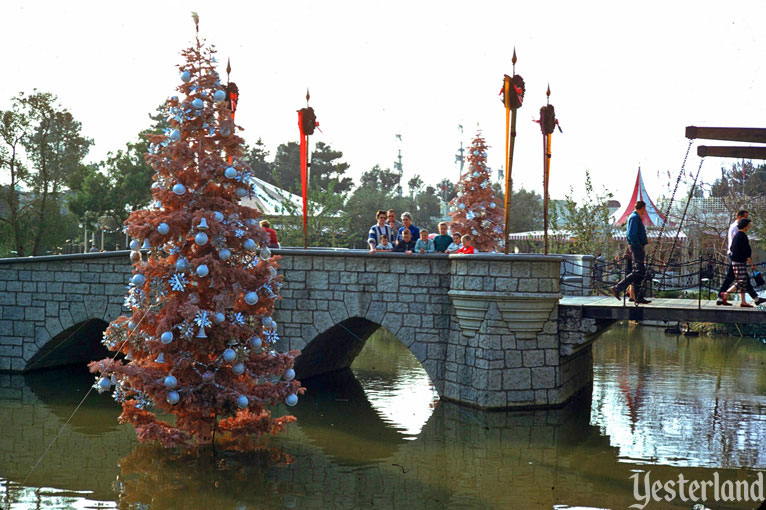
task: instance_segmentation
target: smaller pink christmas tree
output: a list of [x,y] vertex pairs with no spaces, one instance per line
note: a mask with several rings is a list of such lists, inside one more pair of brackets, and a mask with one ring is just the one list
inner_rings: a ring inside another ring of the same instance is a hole
[[488,146],[479,131],[469,149],[467,158],[469,163],[468,170],[461,178],[457,185],[457,195],[450,203],[451,228],[453,232],[459,232],[464,235],[469,234],[474,238],[473,245],[480,252],[496,252],[504,247],[503,236],[504,210],[501,206],[499,198],[495,196],[490,180],[490,173],[486,166],[487,150]]

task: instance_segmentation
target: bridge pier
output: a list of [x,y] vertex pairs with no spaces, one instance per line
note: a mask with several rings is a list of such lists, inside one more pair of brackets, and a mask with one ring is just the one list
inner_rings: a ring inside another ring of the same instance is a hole
[[[385,327],[410,349],[424,367],[442,398],[483,409],[558,407],[591,382],[592,376],[592,359],[589,342],[575,350],[561,340],[559,326],[560,277],[562,256],[481,254],[469,256],[380,254],[370,255],[364,252],[284,249],[279,251],[285,282],[275,314],[283,349],[300,349],[305,353],[295,361],[298,376],[306,378],[349,366],[367,338],[378,325]],[[565,339],[576,338],[581,326],[577,325],[577,331],[563,331]],[[584,327],[589,331],[593,326],[587,322]]]

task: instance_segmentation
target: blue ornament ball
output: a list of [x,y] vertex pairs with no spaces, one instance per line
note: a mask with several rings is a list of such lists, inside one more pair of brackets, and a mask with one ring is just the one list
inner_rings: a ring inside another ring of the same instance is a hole
[[173,340],[173,333],[170,331],[166,331],[161,334],[161,335],[160,339],[163,344],[170,344]]
[[244,364],[240,362],[240,363],[233,364],[231,368],[233,374],[237,376],[243,374],[245,369]]
[[258,296],[256,292],[251,291],[251,292],[246,293],[245,298],[245,302],[249,305],[255,305],[258,301]]
[[204,104],[202,99],[198,98],[195,98],[192,103],[193,107],[197,109],[201,109],[202,108]]
[[176,261],[175,266],[176,270],[182,272],[187,270],[189,266],[188,262],[184,257],[180,258]]
[[129,330],[133,331],[134,330],[137,328],[137,324],[133,323],[135,322],[130,321],[127,326]]
[[168,234],[169,230],[169,226],[167,223],[163,222],[158,225],[157,230],[161,235],[165,235]]
[[226,93],[222,90],[217,90],[214,94],[214,101],[219,102],[223,101],[226,97]]
[[143,286],[146,281],[145,275],[138,273],[132,276],[131,282],[137,287],[139,287]]
[[478,156],[479,155],[479,151],[478,150],[474,150],[473,153],[474,156]]
[[191,77],[191,75],[189,71],[183,71],[180,76],[181,80],[186,83],[190,81]]
[[209,270],[207,266],[208,265],[202,264],[197,267],[196,272],[199,277],[205,277],[209,274]]
[[180,396],[177,391],[170,391],[167,396],[166,399],[167,402],[172,405],[173,405],[179,402]]
[[285,402],[288,406],[292,406],[291,407],[296,405],[298,401],[298,398],[296,394],[290,394],[285,398]]
[[466,207],[464,203],[460,203],[459,205],[459,209],[465,209],[465,207]]
[[295,373],[294,369],[290,368],[289,368],[285,371],[284,376],[285,380],[290,381],[292,381],[295,377]]
[[221,222],[224,220],[224,216],[221,212],[217,211],[214,212],[214,217],[215,221],[220,223]]
[[245,197],[248,193],[247,189],[242,187],[237,187],[235,191],[237,197],[241,198]]
[[225,260],[229,259],[231,255],[231,251],[230,250],[226,248],[222,248],[219,252],[219,256],[221,260]]
[[140,249],[141,245],[140,241],[136,239],[133,239],[130,243],[129,247],[130,247],[131,250],[136,251]]
[[220,324],[224,322],[225,319],[225,315],[221,312],[217,312],[214,316],[214,321],[216,324]]
[[243,246],[246,250],[251,251],[255,250],[256,248],[256,244],[254,240],[249,238],[244,241]]
[[262,345],[262,341],[260,337],[256,336],[255,336],[250,339],[250,343],[253,348],[255,349],[259,349]]
[[200,232],[195,235],[195,243],[201,246],[206,244],[208,242],[208,238],[207,234],[203,232]]
[[179,130],[177,129],[176,129],[172,131],[169,138],[173,141],[177,141],[180,140],[181,135]]
[[165,387],[169,388],[173,388],[177,386],[177,381],[176,377],[172,375],[169,375],[164,378],[164,383]]
[[98,385],[101,390],[109,390],[112,384],[110,379],[106,377],[103,377],[99,380]]
[[240,409],[244,409],[248,407],[249,402],[247,397],[243,395],[240,395],[237,399],[237,405]]
[[492,208],[496,207],[496,204],[493,202],[492,201],[489,205],[490,208]]
[[173,186],[172,190],[175,194],[180,195],[178,196],[183,195],[186,191],[186,190],[185,186],[181,183],[177,183]]
[[224,172],[224,176],[229,179],[234,179],[237,175],[237,171],[233,166],[232,168],[231,166],[226,168]]
[[249,226],[254,226],[257,224],[256,220],[252,218],[249,218],[245,220],[245,224]]
[[230,348],[227,348],[223,353],[223,358],[225,362],[232,362],[236,358],[236,354],[234,350]]

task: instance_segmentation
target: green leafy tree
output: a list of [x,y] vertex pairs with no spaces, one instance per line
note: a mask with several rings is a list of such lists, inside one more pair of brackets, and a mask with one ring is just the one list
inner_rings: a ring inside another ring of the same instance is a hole
[[[307,195],[307,243],[309,247],[337,247],[344,246],[346,241],[344,221],[340,212],[343,208],[347,194],[335,192],[336,182],[330,181],[328,190],[324,190],[317,187],[309,188]],[[296,207],[292,201],[285,200],[283,204],[288,213],[272,220],[273,226],[278,232],[278,236],[281,246],[303,246],[303,218],[302,207]]]
[[367,234],[371,225],[376,222],[375,216],[376,210],[393,208],[400,213],[410,208],[412,201],[398,196],[396,190],[400,183],[401,178],[399,174],[388,169],[381,169],[379,165],[375,165],[372,169],[362,174],[360,181],[361,185],[354,190],[345,204],[343,218],[345,229],[346,246],[350,248],[362,248],[367,246]]
[[452,199],[456,197],[457,193],[455,183],[446,178],[444,178],[437,184],[436,188],[438,189],[440,198],[446,203],[449,203]]
[[559,221],[565,222],[564,228],[570,233],[571,243],[554,243],[550,250],[559,253],[569,253],[588,254],[607,253],[609,244],[612,237],[612,227],[608,204],[613,195],[605,189],[598,193],[594,190],[589,171],[586,170],[584,194],[582,201],[578,203],[574,198],[574,190],[570,186],[570,191],[565,197],[564,211],[565,217],[561,218],[558,213],[551,217],[551,227],[554,231],[559,228]]
[[722,177],[714,182],[711,188],[711,197],[721,198],[728,212],[728,218],[723,218],[715,228],[724,233],[729,221],[733,218],[738,210],[748,210],[751,216],[759,219],[753,223],[751,241],[760,246],[766,248],[766,225],[763,220],[766,216],[766,164],[754,165],[752,161],[745,161],[732,164],[730,168],[722,168]]
[[[148,137],[162,132],[169,127],[165,106],[161,105],[149,117],[153,122],[149,127],[138,134],[137,139],[126,144],[125,148],[109,153],[106,159],[95,166],[83,166],[70,178],[70,187],[75,194],[68,203],[69,211],[87,224],[88,228],[105,228],[118,231],[132,212],[146,207],[151,200],[151,189],[154,171],[145,158],[149,150],[150,143]],[[118,243],[122,235],[118,232],[114,232],[109,241]]]
[[389,169],[381,169],[379,165],[375,165],[372,169],[362,174],[361,179],[361,188],[372,189],[376,188],[385,191],[385,193],[395,193],[398,186],[400,187],[401,175]]
[[[314,150],[311,154],[311,164],[309,172],[309,189],[316,188],[327,191],[332,183],[334,190],[338,193],[344,193],[350,190],[353,185],[352,179],[343,176],[350,165],[339,161],[344,153],[333,149],[328,145],[322,142],[317,142]],[[300,195],[302,191],[300,175],[300,145],[296,142],[290,142],[280,145],[277,149],[273,164],[273,180],[268,182],[280,183],[279,185],[287,190]]]
[[[61,244],[70,232],[64,227],[72,223],[62,210],[66,191],[71,177],[76,174],[92,142],[81,135],[81,125],[70,112],[59,105],[56,96],[50,93],[35,90],[30,95],[22,93],[13,98],[12,110],[3,113],[3,142],[6,154],[3,158],[5,167],[13,167],[13,183],[5,198],[9,208],[7,225],[15,240],[14,245],[19,256],[45,254]],[[24,151],[25,159],[23,166],[19,157],[19,142]],[[18,221],[23,212],[24,221]]]
[[422,189],[424,185],[423,181],[419,175],[416,175],[408,181],[408,186],[410,197],[415,197]]
[[0,218],[0,231],[3,241],[0,248],[4,254],[14,251],[20,256],[24,255],[25,247],[28,230],[25,211],[27,207],[21,199],[20,185],[24,182],[27,176],[27,170],[21,155],[23,138],[28,128],[27,118],[18,111],[18,107],[16,103],[10,111],[0,111],[0,168],[5,176],[6,170],[10,182],[0,189],[2,193],[0,200],[1,211]]
[[252,169],[254,176],[266,182],[276,185],[276,180],[273,173],[272,166],[266,159],[269,154],[264,145],[260,137],[252,147],[247,145],[244,148],[244,159]]

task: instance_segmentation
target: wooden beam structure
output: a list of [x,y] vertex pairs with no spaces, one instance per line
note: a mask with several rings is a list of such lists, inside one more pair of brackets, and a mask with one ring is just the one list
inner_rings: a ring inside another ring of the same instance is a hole
[[727,146],[698,146],[697,151],[698,156],[703,157],[711,156],[712,157],[723,157],[743,159],[766,159],[766,147]]
[[686,137],[690,139],[697,139],[720,140],[756,143],[762,143],[766,144],[766,128],[740,128],[710,127],[706,127],[686,126]]

